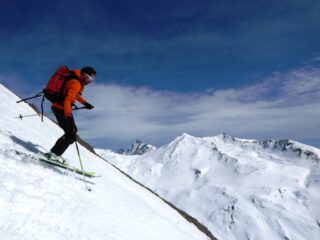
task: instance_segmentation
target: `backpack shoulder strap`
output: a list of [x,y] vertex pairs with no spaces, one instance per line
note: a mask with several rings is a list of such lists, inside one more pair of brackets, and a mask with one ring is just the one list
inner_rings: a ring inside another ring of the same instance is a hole
[[82,85],[80,86],[83,86],[83,81],[74,71],[70,70],[70,75],[66,77],[64,82],[60,90],[60,95],[63,96],[64,94],[64,90],[67,83],[69,81],[72,79],[74,79],[78,81],[80,81],[78,82]]
[[70,70],[70,75],[65,79],[68,80],[75,79],[79,81],[80,81],[81,84],[82,80],[73,70]]

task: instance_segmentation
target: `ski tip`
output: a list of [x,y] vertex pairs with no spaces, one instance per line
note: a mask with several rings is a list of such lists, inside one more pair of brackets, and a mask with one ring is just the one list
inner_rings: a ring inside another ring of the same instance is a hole
[[87,172],[85,173],[87,176],[94,177],[101,177],[101,175],[97,175],[93,172]]

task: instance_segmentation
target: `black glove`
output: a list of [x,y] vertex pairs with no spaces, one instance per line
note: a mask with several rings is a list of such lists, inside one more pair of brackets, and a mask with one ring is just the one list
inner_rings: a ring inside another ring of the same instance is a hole
[[77,128],[75,124],[74,119],[72,116],[70,116],[66,118],[66,130],[65,128],[66,133],[70,135],[70,136],[74,136],[75,137],[77,132]]
[[86,109],[92,109],[95,107],[89,103],[86,102],[84,105]]

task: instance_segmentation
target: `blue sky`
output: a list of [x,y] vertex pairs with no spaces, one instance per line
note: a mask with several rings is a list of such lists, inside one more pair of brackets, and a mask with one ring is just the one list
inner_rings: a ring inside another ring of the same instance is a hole
[[[20,95],[26,95],[39,91],[56,67],[60,65],[67,65],[74,68],[90,65],[94,66],[98,73],[95,84],[99,86],[119,86],[119,94],[125,94],[128,89],[134,88],[137,94],[142,89],[155,99],[154,93],[159,96],[157,104],[161,105],[169,93],[173,105],[178,104],[175,100],[187,99],[197,95],[204,97],[212,96],[218,92],[233,89],[237,92],[264,83],[278,75],[283,83],[289,81],[288,76],[294,76],[298,72],[310,77],[314,83],[318,77],[311,74],[317,73],[320,61],[320,1],[306,0],[261,1],[257,0],[247,1],[182,0],[172,1],[125,1],[121,0],[115,1],[13,1],[3,1],[0,11],[0,74],[1,82]],[[170,131],[158,141],[152,136],[173,120],[190,121],[185,118],[185,113],[178,115],[172,112],[170,116],[159,116],[161,128],[154,132],[136,128],[130,139],[125,140],[125,132],[121,138],[92,138],[92,142],[100,146],[107,141],[114,147],[127,144],[133,139],[135,134],[158,145],[167,142],[182,131],[190,132],[196,135],[209,135],[218,134],[222,131],[228,132],[227,128],[192,130],[189,124],[177,131]],[[295,135],[293,129],[278,135],[269,132],[248,134],[248,128],[241,131],[229,131],[239,137],[284,137],[291,136],[309,143],[318,144],[318,138],[310,135]],[[263,96],[271,101],[284,99],[275,88],[267,88],[271,91]],[[95,98],[95,105],[109,105],[102,99]],[[94,131],[89,129],[84,136],[90,138],[89,130]],[[143,94],[145,101],[151,100]],[[258,95],[253,101],[261,100]],[[85,127],[85,118],[81,123]],[[108,135],[109,128],[103,134]],[[125,111],[130,115],[130,108]],[[189,114],[198,115],[197,111]],[[148,115],[148,119],[152,119],[152,115]],[[286,94],[284,89],[280,94]],[[137,127],[131,124],[130,128]]]

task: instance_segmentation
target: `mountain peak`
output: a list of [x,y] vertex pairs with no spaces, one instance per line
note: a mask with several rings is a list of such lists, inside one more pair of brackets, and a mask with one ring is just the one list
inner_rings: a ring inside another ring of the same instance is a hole
[[148,144],[143,141],[139,139],[136,139],[136,140],[127,151],[125,151],[122,149],[118,151],[118,153],[128,155],[141,155],[146,153],[149,152],[153,151],[157,149],[156,147],[150,144]]

